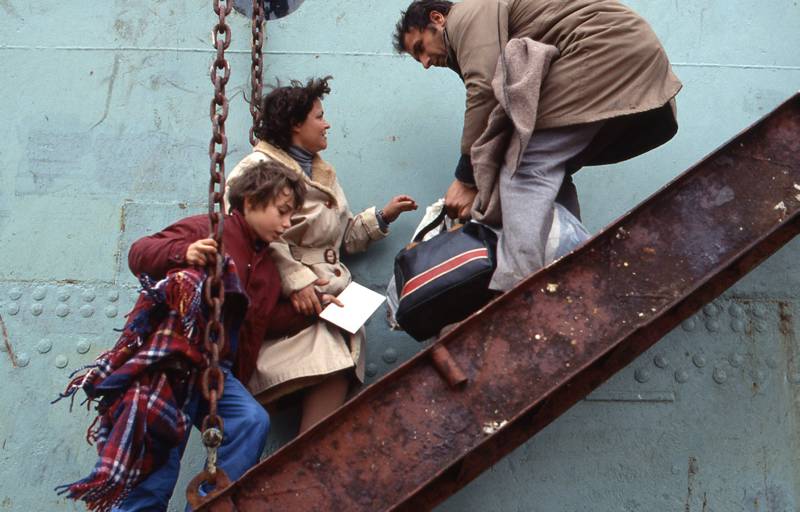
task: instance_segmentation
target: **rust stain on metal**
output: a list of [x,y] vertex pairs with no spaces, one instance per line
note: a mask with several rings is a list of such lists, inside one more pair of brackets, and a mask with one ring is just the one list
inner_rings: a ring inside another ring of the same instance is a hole
[[3,342],[12,364],[14,368],[18,367],[16,359],[9,338],[6,326],[1,315],[0,318],[0,333],[2,336]]
[[[800,232],[800,204],[790,200],[800,179],[800,95],[796,95],[763,119],[687,171],[585,245],[528,279],[443,336],[437,343],[444,345],[469,382],[458,388],[451,387],[437,372],[428,348],[362,392],[342,408],[248,472],[202,510],[222,510],[222,499],[232,499],[238,510],[347,511],[411,511],[431,509],[530,438],[731,285]],[[782,200],[787,211],[773,209]],[[558,288],[548,292],[548,283],[558,283]]]

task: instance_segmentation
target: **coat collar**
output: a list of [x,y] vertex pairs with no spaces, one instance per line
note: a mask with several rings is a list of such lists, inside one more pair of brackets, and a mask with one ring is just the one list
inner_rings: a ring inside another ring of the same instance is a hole
[[457,73],[458,76],[463,80],[463,75],[460,68],[455,51],[451,44],[449,35],[447,29],[446,24],[443,33],[444,42],[447,53],[447,59],[446,64],[448,68]]
[[259,141],[254,148],[254,150],[262,153],[272,159],[281,163],[299,175],[305,182],[309,186],[315,187],[329,195],[335,200],[336,195],[332,188],[336,180],[336,174],[334,168],[317,154],[314,155],[311,168],[311,178],[309,179],[295,160],[285,151],[265,141]]

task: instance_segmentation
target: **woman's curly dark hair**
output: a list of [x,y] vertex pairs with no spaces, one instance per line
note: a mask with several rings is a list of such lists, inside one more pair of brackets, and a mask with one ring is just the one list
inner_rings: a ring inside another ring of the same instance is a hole
[[287,151],[291,145],[293,127],[304,122],[313,107],[314,101],[330,93],[328,82],[333,76],[327,76],[323,78],[312,78],[304,85],[299,80],[291,80],[289,86],[281,86],[279,82],[263,99],[261,107],[262,116],[260,124],[254,132],[258,139],[266,141]]

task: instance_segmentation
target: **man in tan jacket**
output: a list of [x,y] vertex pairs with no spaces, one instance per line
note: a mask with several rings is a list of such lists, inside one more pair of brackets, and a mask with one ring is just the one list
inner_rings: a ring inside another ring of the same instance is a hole
[[494,276],[493,289],[505,290],[544,264],[541,250],[548,234],[555,200],[579,217],[578,201],[570,175],[584,165],[610,164],[636,156],[667,142],[677,131],[674,98],[681,86],[658,39],[646,21],[616,0],[465,0],[456,4],[445,0],[416,0],[409,5],[396,26],[395,48],[414,57],[425,67],[448,67],[460,75],[466,87],[466,107],[459,160],[453,180],[444,201],[450,217],[467,218],[477,194],[471,160],[473,145],[486,128],[490,114],[499,102],[492,85],[501,55],[509,40],[527,38],[555,47],[557,53],[541,83],[532,136],[516,162],[503,161],[499,176],[502,228],[498,249],[498,267],[508,267],[507,276]]

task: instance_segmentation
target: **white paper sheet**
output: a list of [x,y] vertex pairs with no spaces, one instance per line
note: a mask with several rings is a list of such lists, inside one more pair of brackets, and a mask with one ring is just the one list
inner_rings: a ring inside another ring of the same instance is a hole
[[385,296],[375,292],[355,282],[351,282],[337,297],[344,307],[331,303],[321,312],[320,317],[354,334],[385,300]]

